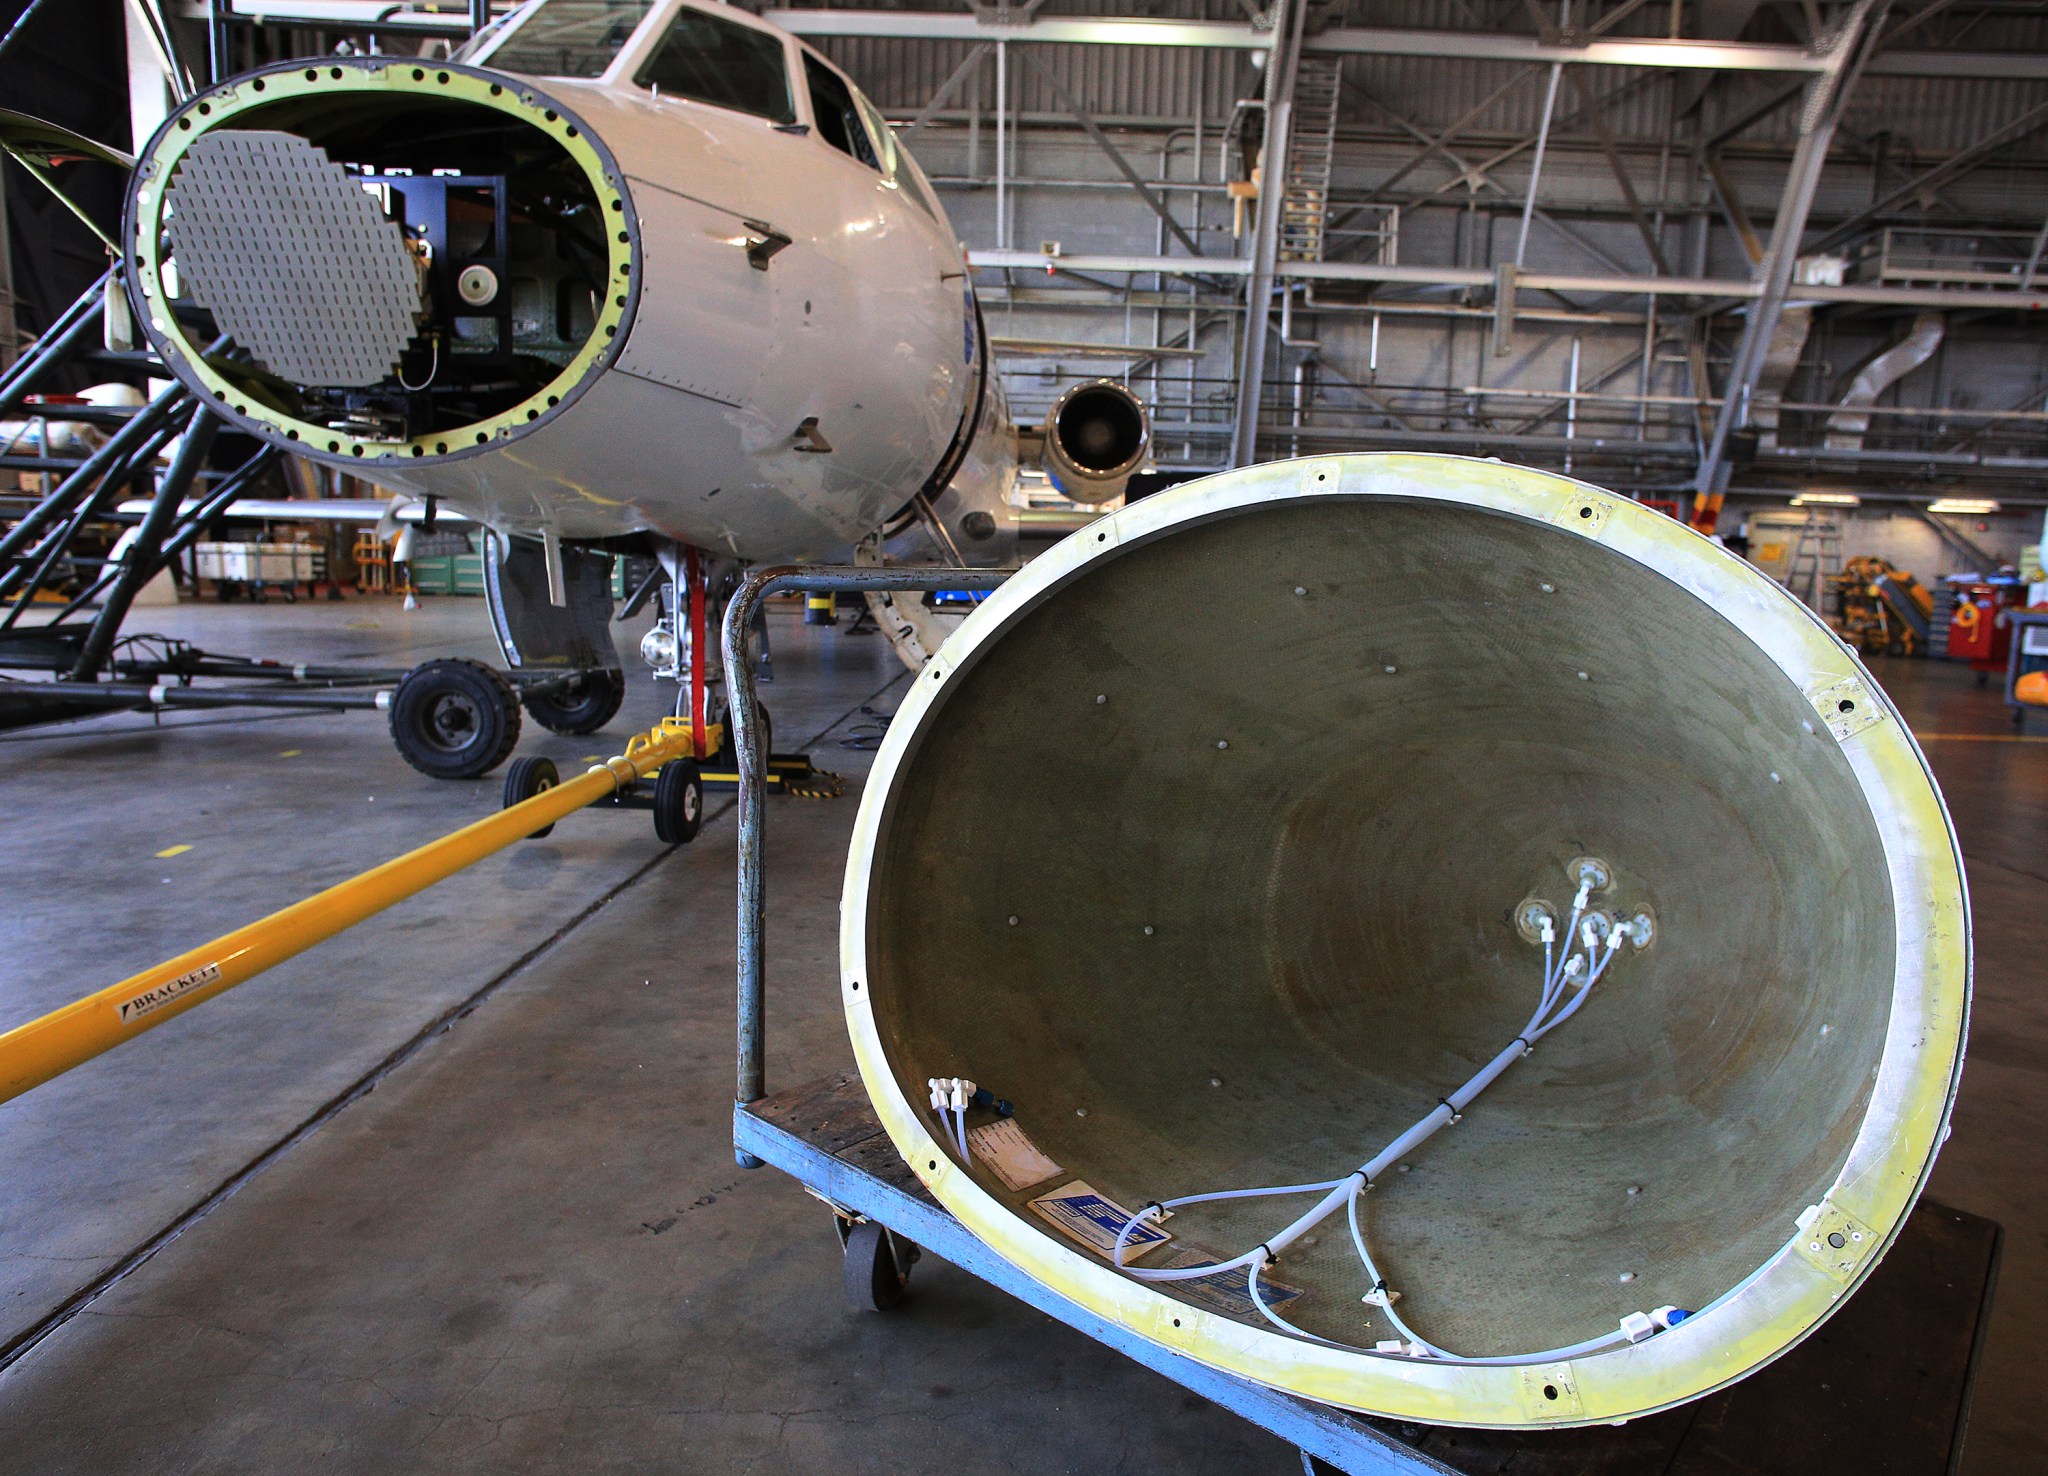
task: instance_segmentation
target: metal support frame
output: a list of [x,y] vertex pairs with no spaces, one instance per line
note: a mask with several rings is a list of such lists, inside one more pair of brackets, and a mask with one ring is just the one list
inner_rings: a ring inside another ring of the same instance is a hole
[[1943,186],[1981,167],[1989,155],[2048,124],[2048,102],[2041,102],[1933,167],[1925,170],[1862,211],[1828,230],[1813,243],[1811,251],[1824,251],[1842,243],[1898,205]]
[[1722,406],[1696,476],[1695,521],[1726,491],[1728,471],[1726,456],[1730,433],[1747,419],[1749,400],[1786,298],[1808,216],[1832,139],[1891,0],[1860,0],[1840,24],[1827,51],[1828,70],[1812,84],[1802,114],[1798,140],[1762,266],[1762,292],[1747,321],[1729,373]]
[[[749,572],[728,601],[721,626],[722,656],[729,687],[733,745],[739,774],[738,799],[737,971],[738,975],[736,1101],[743,1106],[764,1096],[765,891],[762,874],[766,755],[761,750],[755,678],[746,654],[746,635],[768,596],[789,589],[807,593],[985,591],[999,587],[1014,571],[958,568],[889,568],[818,565],[783,565]],[[745,1168],[761,1167],[761,1161],[741,1151],[736,1160]]]
[[1594,129],[1611,172],[1623,194],[1632,219],[1643,241],[1656,275],[1670,276],[1671,270],[1659,240],[1619,151],[1615,137],[1606,119],[1604,107],[1597,103],[1578,73],[1573,72],[1571,81],[1582,112]]
[[1255,459],[1259,412],[1263,388],[1279,232],[1292,121],[1294,75],[1300,51],[1307,0],[1274,0],[1274,23],[1277,43],[1269,54],[1265,81],[1265,134],[1241,347],[1229,464],[1240,467]]
[[162,549],[185,497],[206,462],[223,422],[202,407],[195,413],[174,460],[164,472],[158,490],[106,598],[67,677],[73,681],[95,678],[104,663],[138,591],[163,568]]
[[1021,51],[1017,54],[1046,84],[1057,100],[1079,123],[1085,132],[1173,235],[1193,256],[1200,257],[1203,253],[1198,242],[1183,226],[1087,111],[1077,102],[1051,71],[1039,64],[1029,51]]

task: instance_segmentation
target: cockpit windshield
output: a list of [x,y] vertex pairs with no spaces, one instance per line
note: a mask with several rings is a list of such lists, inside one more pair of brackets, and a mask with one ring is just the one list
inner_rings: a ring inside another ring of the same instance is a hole
[[481,63],[495,69],[536,76],[597,77],[607,70],[653,7],[654,0],[546,0],[519,23],[506,40],[489,52]]
[[793,124],[796,116],[789,83],[786,51],[778,35],[695,9],[681,9],[635,81],[662,96],[676,96],[758,116],[781,125]]

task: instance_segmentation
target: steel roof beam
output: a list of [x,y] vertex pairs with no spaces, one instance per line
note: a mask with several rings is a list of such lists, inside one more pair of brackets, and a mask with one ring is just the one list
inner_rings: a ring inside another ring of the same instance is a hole
[[[1303,49],[1310,52],[1679,69],[1819,74],[1827,70],[1827,58],[1797,46],[1685,39],[1599,37],[1576,44],[1515,33],[1334,27],[1303,39]],[[1272,30],[1232,23],[1124,18],[1045,17],[1026,25],[1000,24],[965,13],[888,10],[770,9],[762,14],[770,22],[801,35],[1156,46],[1267,50],[1274,44]],[[1869,61],[1868,74],[1981,78],[2048,79],[2048,54],[2001,52],[1890,51]],[[236,0],[236,13],[291,9],[291,0]]]
[[[975,268],[1112,273],[1224,277],[1252,275],[1252,263],[1244,258],[1201,258],[1096,254],[1047,255],[1039,252],[972,250],[969,263]],[[1817,303],[1849,303],[1875,306],[2033,312],[2048,311],[2048,286],[2039,291],[1984,290],[1849,285],[1800,285],[1788,294],[1792,300]],[[1518,279],[1523,290],[1602,295],[1665,296],[1725,299],[1732,303],[1761,297],[1764,284],[1754,280],[1636,275],[1583,275],[1526,270]],[[1492,269],[1340,262],[1278,261],[1273,272],[1277,278],[1447,288],[1489,288],[1494,280]]]

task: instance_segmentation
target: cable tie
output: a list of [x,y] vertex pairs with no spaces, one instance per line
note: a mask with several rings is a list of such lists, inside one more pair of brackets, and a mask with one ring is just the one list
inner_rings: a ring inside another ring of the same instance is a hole
[[1441,1097],[1436,1100],[1449,1111],[1448,1125],[1454,1125],[1462,1121],[1462,1114],[1459,1109],[1446,1098]]
[[1278,1260],[1271,1250],[1269,1244],[1262,1242],[1258,1248],[1262,1255],[1261,1266],[1277,1266]]

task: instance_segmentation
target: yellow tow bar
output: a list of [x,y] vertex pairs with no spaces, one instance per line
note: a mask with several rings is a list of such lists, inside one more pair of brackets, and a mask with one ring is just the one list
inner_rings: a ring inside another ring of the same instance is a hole
[[537,795],[120,982],[0,1035],[0,1103],[11,1099],[343,931],[586,806],[628,788],[672,759],[692,755],[691,724],[672,718],[628,742],[626,753]]

